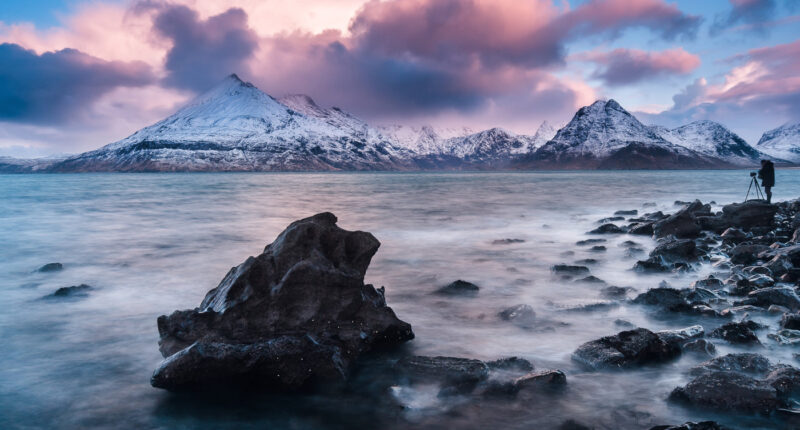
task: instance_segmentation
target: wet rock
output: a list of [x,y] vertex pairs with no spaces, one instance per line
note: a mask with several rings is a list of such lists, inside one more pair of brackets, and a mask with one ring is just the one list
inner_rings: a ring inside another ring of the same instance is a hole
[[507,245],[512,244],[523,243],[526,241],[522,239],[509,238],[505,238],[507,239],[500,239],[492,241],[493,246],[494,245]]
[[579,305],[571,305],[563,308],[564,311],[571,312],[585,312],[604,311],[619,307],[619,303],[611,301],[596,301],[596,302],[577,304]]
[[709,290],[718,290],[724,288],[724,283],[719,279],[713,276],[714,275],[709,275],[707,278],[695,281],[691,285],[692,288],[703,288]]
[[743,203],[735,203],[724,206],[722,210],[725,217],[731,226],[749,229],[756,227],[772,227],[775,214],[777,211],[777,206],[758,200],[751,200]]
[[57,289],[56,291],[49,295],[44,297],[50,299],[65,298],[70,298],[87,297],[89,291],[93,290],[93,287],[85,284],[81,284],[76,286],[62,287]]
[[698,355],[705,356],[712,356],[712,357],[716,355],[716,348],[714,344],[705,339],[696,339],[691,341],[684,344],[682,348],[684,352],[691,353]]
[[655,222],[638,222],[630,225],[629,229],[629,233],[635,235],[643,235],[650,236],[654,234],[654,226]]
[[656,334],[649,330],[643,328],[639,328],[634,330],[624,331],[612,336],[608,336],[584,343],[573,353],[572,358],[576,361],[594,370],[603,369],[626,368],[642,365],[659,363],[671,360],[680,355],[680,348],[665,342]]
[[561,387],[567,384],[567,378],[563,371],[559,370],[543,370],[545,371],[532,372],[522,376],[514,380],[514,384],[518,391],[535,390],[537,389]]
[[555,273],[559,274],[580,275],[589,274],[590,272],[588,268],[584,266],[569,265],[563,264],[559,264],[551,267],[551,270]]
[[680,348],[686,343],[694,339],[702,338],[705,332],[702,326],[698,325],[694,325],[686,328],[674,330],[664,330],[656,332],[659,338],[668,344]]
[[490,370],[528,372],[534,370],[534,366],[527,360],[523,358],[513,356],[491,361],[486,363]]
[[692,313],[692,305],[686,299],[684,291],[679,290],[669,287],[660,287],[651,289],[637,296],[633,301],[633,303],[657,307],[664,311],[675,312],[687,312]]
[[753,325],[751,321],[745,322],[729,322],[717,328],[710,333],[709,337],[724,339],[729,342],[734,344],[759,345],[760,343],[756,335],[753,330],[758,327]]
[[624,256],[627,258],[634,258],[641,254],[642,254],[646,251],[645,250],[641,248],[632,247],[625,250]]
[[621,299],[626,297],[628,293],[634,291],[634,289],[630,287],[609,286],[604,288],[600,290],[600,294],[605,297],[615,299]]
[[461,391],[471,391],[478,383],[487,379],[489,372],[489,368],[487,364],[479,360],[463,358],[437,356],[433,357],[423,356],[402,357],[394,366],[404,376],[414,382],[425,382],[438,381],[449,387],[453,387]]
[[713,358],[694,367],[690,370],[690,374],[695,376],[705,373],[716,371],[728,371],[746,373],[756,375],[764,375],[769,372],[772,368],[770,361],[761,354],[751,353],[732,353],[724,356]]
[[650,430],[732,430],[713,421],[704,421],[700,422],[688,422],[681,425],[677,425],[673,426],[665,425],[652,427]]
[[598,224],[603,224],[612,223],[616,221],[621,221],[625,219],[624,217],[620,216],[613,216],[611,217],[603,218],[597,221]]
[[631,328],[636,327],[631,322],[624,320],[620,319],[616,319],[614,322],[615,325],[620,327]]
[[788,345],[792,346],[796,345],[800,345],[800,330],[786,329],[782,329],[775,333],[766,334],[768,338],[782,345]]
[[785,329],[800,330],[800,313],[786,313],[782,315],[780,322],[780,327]]
[[674,266],[666,264],[662,259],[658,258],[649,258],[646,260],[640,260],[635,263],[633,267],[634,271],[642,273],[659,273],[668,272],[674,269]]
[[602,225],[586,234],[620,234],[625,232],[623,229],[616,225],[611,223],[607,223]]
[[595,244],[608,242],[607,241],[606,239],[595,238],[593,239],[589,239],[581,240],[576,242],[576,245],[581,246],[593,245]]
[[587,283],[594,284],[606,284],[606,282],[601,279],[596,277],[592,275],[590,275],[590,276],[579,279],[578,278],[575,282]]
[[770,260],[762,265],[769,269],[773,277],[779,277],[787,273],[794,268],[794,266],[791,260],[786,254],[780,254],[775,256]]
[[763,266],[749,266],[742,269],[742,273],[746,275],[746,276],[750,276],[758,274],[765,275],[771,277],[773,272],[768,268]]
[[242,384],[278,390],[295,389],[315,383],[343,381],[347,378],[349,367],[361,353],[377,348],[396,345],[414,338],[410,325],[398,319],[386,304],[383,290],[364,283],[363,278],[372,257],[379,247],[379,242],[370,233],[346,231],[336,226],[336,217],[330,213],[322,213],[293,223],[257,257],[251,257],[228,273],[219,285],[208,293],[199,308],[175,312],[158,318],[160,352],[165,358],[151,378],[152,386],[173,390],[201,386]]
[[749,293],[744,300],[736,302],[737,305],[752,305],[766,308],[772,305],[778,305],[783,306],[793,311],[800,310],[800,298],[792,288],[788,287],[770,287],[755,290]]
[[519,304],[505,309],[498,313],[499,318],[505,321],[510,321],[519,324],[525,324],[523,325],[531,324],[535,321],[536,315],[532,307],[526,304]]
[[629,240],[627,240],[619,244],[620,247],[624,247],[628,248],[635,247],[639,247],[640,245],[639,243]]
[[785,307],[777,305],[771,305],[767,308],[767,312],[771,314],[784,314],[789,313],[792,311],[791,310]]
[[654,235],[659,238],[673,235],[679,238],[693,238],[698,237],[701,231],[701,227],[696,218],[695,214],[699,212],[705,213],[704,207],[700,201],[696,201],[688,205],[684,208],[664,219],[659,221],[654,224]]
[[635,210],[619,210],[614,213],[615,216],[633,216],[638,215],[638,210],[634,209]]
[[650,254],[651,259],[659,257],[668,262],[685,262],[694,261],[697,259],[698,253],[695,242],[689,239],[676,239],[659,244]]
[[721,237],[724,241],[734,243],[739,243],[747,239],[747,233],[740,229],[735,227],[730,227],[724,231],[721,235]]
[[590,258],[586,259],[582,259],[575,262],[577,266],[578,265],[588,265],[597,264],[598,262],[598,260]]
[[670,400],[686,403],[696,407],[702,407],[720,410],[733,410],[739,412],[753,412],[768,413],[785,405],[785,401],[780,398],[778,391],[768,383],[736,372],[712,371],[700,375],[683,387],[676,388],[670,395]]
[[477,295],[477,294],[480,289],[477,285],[466,281],[461,280],[457,280],[453,282],[440,288],[435,291],[436,294],[445,295],[473,296]]
[[774,279],[767,275],[763,274],[756,274],[747,278],[748,284],[753,286],[759,289],[766,288],[770,287],[775,284]]
[[37,268],[37,272],[42,272],[42,273],[59,271],[63,269],[63,265],[61,263],[55,262],[53,263],[49,263],[42,266],[38,269]]
[[596,246],[592,246],[590,249],[591,252],[604,252],[608,249],[604,246],[600,245],[594,245]]
[[730,259],[733,264],[753,264],[758,258],[758,254],[769,249],[767,246],[749,243],[741,243],[732,249],[729,253]]

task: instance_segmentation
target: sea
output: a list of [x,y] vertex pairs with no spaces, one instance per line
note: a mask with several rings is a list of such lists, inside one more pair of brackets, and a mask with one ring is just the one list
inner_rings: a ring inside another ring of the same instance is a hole
[[[456,172],[438,173],[244,173],[40,174],[0,175],[0,429],[136,428],[141,429],[361,429],[378,428],[549,429],[571,419],[597,429],[646,429],[656,425],[712,420],[737,428],[777,428],[776,419],[757,415],[711,413],[670,403],[667,398],[672,389],[689,381],[688,369],[705,359],[688,355],[667,364],[622,371],[587,371],[570,357],[583,342],[622,331],[621,320],[653,330],[679,329],[699,322],[695,318],[657,316],[644,307],[625,303],[611,305],[600,295],[601,285],[564,280],[550,271],[553,265],[594,258],[590,273],[609,284],[635,289],[629,297],[665,282],[680,289],[716,270],[707,263],[686,274],[646,275],[632,271],[633,264],[655,246],[650,237],[622,235],[593,236],[585,234],[618,210],[674,212],[678,201],[700,200],[718,210],[727,203],[744,201],[751,178],[747,170],[707,171]],[[208,290],[216,286],[230,268],[259,253],[291,222],[326,210],[335,214],[344,229],[370,231],[382,243],[367,272],[366,282],[386,288],[386,299],[399,318],[410,323],[417,337],[405,346],[407,353],[492,360],[513,355],[530,360],[537,370],[562,369],[569,381],[563,390],[533,398],[481,399],[441,396],[436,385],[397,387],[387,394],[392,402],[357,395],[237,393],[171,393],[151,387],[148,379],[162,358],[158,350],[157,316],[198,306]],[[800,170],[779,169],[773,200],[800,198]],[[536,312],[536,325],[522,327],[497,318],[501,310],[519,304],[529,304]],[[431,293],[458,278],[481,287],[474,297],[445,297]],[[775,362],[797,364],[790,348],[778,346],[763,335],[761,352]],[[83,297],[49,298],[59,287],[90,285]],[[607,239],[604,251],[575,243],[592,236]],[[41,273],[36,269],[53,261],[64,265],[61,271]],[[745,350],[717,342],[718,355]],[[631,240],[645,252],[633,256],[622,243]],[[722,322],[702,320],[707,333]],[[778,317],[765,317],[774,327]]]

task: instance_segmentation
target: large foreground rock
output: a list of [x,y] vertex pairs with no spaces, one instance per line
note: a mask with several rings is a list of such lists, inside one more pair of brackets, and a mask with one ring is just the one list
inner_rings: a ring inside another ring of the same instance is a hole
[[673,343],[668,343],[655,333],[644,328],[638,328],[633,330],[624,331],[612,336],[608,336],[584,343],[572,355],[573,359],[592,369],[625,368],[648,364],[659,363],[673,359],[681,354],[681,350],[679,346]]
[[350,364],[362,353],[377,347],[399,344],[414,337],[410,325],[398,319],[386,304],[383,291],[363,282],[368,265],[380,244],[370,233],[345,231],[336,225],[337,219],[332,213],[322,213],[293,223],[257,257],[251,257],[228,273],[218,287],[209,291],[199,308],[175,312],[158,318],[160,352],[165,358],[151,378],[152,385],[159,388],[174,389],[225,384],[246,384],[269,389],[296,389],[315,382],[345,380]]
[[723,207],[723,215],[729,225],[735,227],[739,227],[749,229],[755,227],[771,227],[774,221],[774,217],[778,209],[778,207],[761,200],[751,200],[743,203],[732,203]]

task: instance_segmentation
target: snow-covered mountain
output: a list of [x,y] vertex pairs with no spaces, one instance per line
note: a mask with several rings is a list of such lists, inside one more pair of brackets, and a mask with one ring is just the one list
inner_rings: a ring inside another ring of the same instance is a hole
[[796,164],[800,163],[800,123],[795,124],[786,124],[764,133],[756,145],[757,149],[774,157],[780,158]]
[[214,88],[203,94],[168,118],[138,131],[122,140],[66,160],[51,167],[56,171],[252,171],[275,170],[394,170],[412,168],[412,154],[388,141],[361,121],[335,108],[322,110],[309,97],[292,96],[280,102],[232,74]]
[[721,164],[717,160],[668,141],[650,127],[643,124],[614,100],[599,100],[591,105],[581,108],[564,128],[560,129],[553,138],[531,155],[523,158],[519,164],[521,167],[627,169],[690,168],[713,167]]
[[765,158],[765,154],[752,147],[743,139],[720,124],[712,121],[702,120],[672,129],[658,126],[651,127],[656,133],[666,140],[676,145],[682,146],[706,156],[718,159],[735,166],[757,166],[760,159]]
[[555,137],[557,130],[552,124],[545,120],[541,124],[532,138],[533,142],[532,149],[537,149],[543,146],[549,141]]

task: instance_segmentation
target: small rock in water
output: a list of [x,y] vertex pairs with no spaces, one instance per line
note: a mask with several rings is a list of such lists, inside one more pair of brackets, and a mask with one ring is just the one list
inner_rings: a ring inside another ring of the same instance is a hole
[[681,351],[679,347],[666,343],[656,334],[649,330],[643,328],[639,328],[634,330],[624,331],[612,336],[608,336],[584,343],[573,353],[572,359],[594,370],[627,368],[641,365],[665,362],[673,359],[680,355]]
[[590,272],[588,268],[584,266],[569,265],[563,264],[559,264],[551,267],[551,270],[555,273],[559,274],[580,275],[585,274],[589,274]]
[[603,218],[597,221],[598,224],[604,224],[611,223],[617,221],[621,221],[625,219],[624,217],[620,216],[613,216],[611,217]]
[[510,321],[519,324],[529,324],[533,323],[536,317],[535,313],[531,306],[524,304],[520,304],[503,310],[498,313],[498,317],[506,321]]
[[593,239],[587,239],[576,242],[576,245],[581,246],[583,246],[607,242],[607,240],[605,239],[600,239],[597,238]]
[[478,360],[464,358],[439,356],[433,357],[419,356],[401,358],[395,366],[402,374],[413,381],[426,382],[439,381],[448,386],[456,388],[460,391],[469,391],[488,377],[489,369],[486,363]]
[[712,356],[712,357],[716,355],[716,348],[714,344],[705,339],[697,339],[686,343],[683,346],[683,351],[692,353],[703,356]]
[[596,277],[592,275],[588,276],[580,279],[578,279],[574,282],[586,283],[597,284],[606,284],[606,282],[601,279]]
[[718,290],[724,288],[724,283],[720,280],[711,275],[710,274],[707,278],[693,282],[691,286],[693,288],[702,288],[710,290]]
[[44,272],[42,273],[59,271],[63,269],[63,265],[61,263],[55,262],[53,263],[49,263],[42,266],[36,271],[40,272]]
[[768,338],[773,340],[781,345],[792,345],[792,346],[800,344],[800,330],[782,329],[775,333],[766,334]]
[[629,292],[635,291],[632,287],[626,287],[610,286],[604,288],[600,290],[601,295],[608,298],[618,299],[625,298]]
[[520,391],[535,389],[560,387],[566,385],[567,379],[563,371],[559,370],[545,370],[543,371],[533,372],[522,376],[514,380],[514,386]]
[[53,293],[44,298],[68,298],[87,297],[90,290],[93,290],[93,287],[85,284],[75,286],[63,287],[59,288]]
[[615,216],[631,216],[638,215],[638,210],[634,209],[635,210],[619,210],[614,213]]
[[760,345],[760,342],[753,330],[759,327],[751,321],[747,321],[745,322],[733,322],[727,323],[717,328],[710,333],[708,337],[720,338],[734,344]]
[[461,280],[457,280],[436,290],[436,293],[442,295],[452,295],[473,296],[477,294],[480,288],[476,285],[472,283],[465,281]]
[[494,245],[504,245],[520,243],[524,243],[526,241],[522,239],[505,238],[507,239],[501,239],[495,240],[491,243]]
[[606,223],[595,229],[586,234],[620,234],[625,233],[623,229],[616,225],[611,223]]
[[490,370],[516,371],[527,372],[534,370],[534,366],[527,360],[523,358],[513,356],[491,361],[486,363]]
[[617,318],[614,322],[614,323],[616,326],[628,328],[629,327],[634,327],[634,324],[626,320],[618,319]]
[[703,421],[701,422],[688,422],[682,425],[677,425],[673,426],[667,425],[656,426],[651,428],[650,430],[732,430],[713,421]]
[[590,258],[586,259],[582,259],[575,262],[577,266],[578,265],[584,265],[597,264],[598,262],[598,260]]
[[772,365],[769,360],[760,354],[752,353],[733,353],[706,361],[694,367],[690,371],[690,375],[698,375],[713,371],[729,371],[745,373],[756,375],[764,375],[772,369]]
[[592,246],[590,249],[591,252],[604,252],[608,249],[604,246],[600,245],[595,245],[597,246]]

